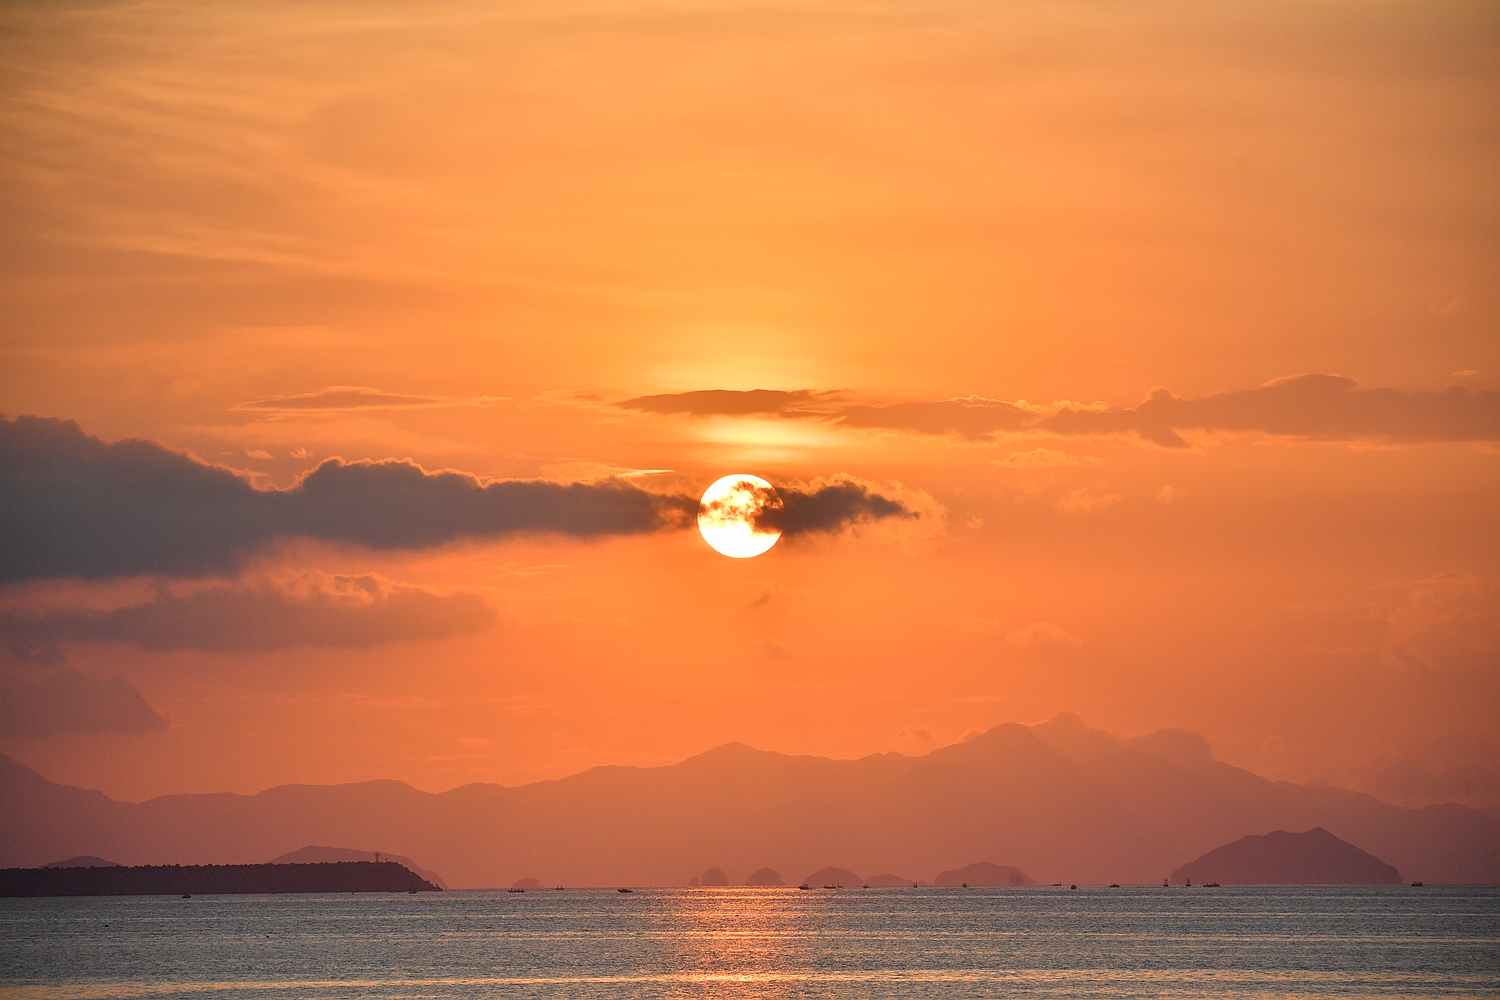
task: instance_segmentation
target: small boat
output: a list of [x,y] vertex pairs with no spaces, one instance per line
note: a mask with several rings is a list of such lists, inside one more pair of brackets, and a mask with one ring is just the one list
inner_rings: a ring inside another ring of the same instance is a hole
[[1411,887],[1423,887],[1425,882],[1420,881],[1415,881],[1411,883]]
[[619,888],[616,892],[623,894],[628,894],[633,893],[633,890],[629,888]]
[[190,893],[184,893],[180,898],[187,899],[193,898]]
[[564,887],[560,885],[555,887],[555,891],[563,891]]
[[1078,888],[1076,884],[1071,884],[1070,887],[1071,890],[1075,890]]
[[797,887],[801,890],[808,890],[812,887],[806,883],[801,884]]
[[418,890],[412,889],[414,890],[408,890],[407,892],[408,894],[412,894],[414,895],[418,893]]
[[839,887],[836,885],[825,885],[821,888],[828,889],[835,889]]
[[506,890],[511,893],[524,893],[526,890],[523,888],[516,887],[512,887]]
[[1117,883],[1112,883],[1108,886],[1111,888],[1118,888],[1121,886]]
[[1214,882],[1209,883],[1205,883],[1202,887],[1211,887],[1216,888],[1221,887],[1220,883]]

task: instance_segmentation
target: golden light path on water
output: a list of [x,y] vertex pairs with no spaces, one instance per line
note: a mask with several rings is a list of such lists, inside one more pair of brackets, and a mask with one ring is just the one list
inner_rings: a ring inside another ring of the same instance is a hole
[[698,527],[705,541],[719,553],[735,558],[748,558],[761,555],[775,545],[781,534],[780,530],[757,528],[756,518],[765,509],[781,509],[782,501],[770,483],[758,477],[747,474],[735,474],[720,478],[708,487],[700,501]]

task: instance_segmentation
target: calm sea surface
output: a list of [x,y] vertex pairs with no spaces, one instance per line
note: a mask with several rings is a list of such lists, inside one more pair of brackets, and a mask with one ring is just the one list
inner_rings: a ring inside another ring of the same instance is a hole
[[629,896],[606,890],[400,894],[0,899],[0,994],[25,998],[98,997],[624,997],[1229,997],[1500,996],[1500,891],[1493,887],[1272,887],[1208,889],[1060,889],[638,890]]

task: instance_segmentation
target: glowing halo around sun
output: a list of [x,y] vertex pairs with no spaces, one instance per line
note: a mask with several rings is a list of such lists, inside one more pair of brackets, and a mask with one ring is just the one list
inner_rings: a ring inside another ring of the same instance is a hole
[[778,529],[756,529],[755,518],[764,508],[780,509],[783,502],[770,483],[753,475],[737,474],[720,478],[708,487],[701,499],[698,517],[698,527],[705,541],[719,553],[736,558],[749,558],[763,554],[777,542],[781,533]]

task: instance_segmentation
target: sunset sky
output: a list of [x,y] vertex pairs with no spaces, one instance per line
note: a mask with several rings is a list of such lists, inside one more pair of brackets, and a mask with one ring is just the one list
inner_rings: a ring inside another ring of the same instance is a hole
[[[1357,787],[1397,804],[1500,804],[1500,8],[1491,2],[635,2],[12,2],[0,9],[0,414],[0,750],[49,777],[124,798],[396,777],[426,790],[561,777],[594,765],[670,763],[731,740],[790,754],[923,753],[1004,721],[1035,723],[1067,710],[1122,736],[1175,726],[1203,733],[1220,759],[1274,778]],[[759,558],[719,556],[691,524],[695,500],[729,473],[760,475],[789,498],[784,538]]]

